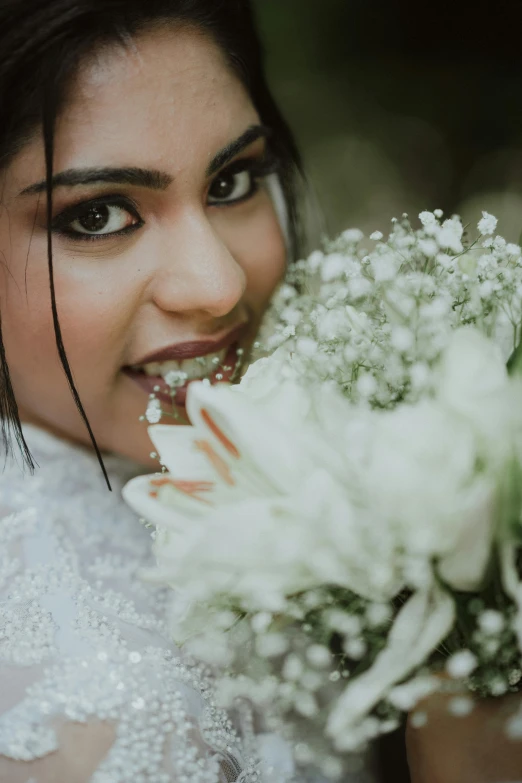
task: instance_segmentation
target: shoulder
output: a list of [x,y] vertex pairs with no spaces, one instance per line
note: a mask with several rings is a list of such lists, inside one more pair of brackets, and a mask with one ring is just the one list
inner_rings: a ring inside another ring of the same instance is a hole
[[[121,535],[125,521],[106,515],[105,528],[117,525],[115,534],[105,533],[99,525],[90,530],[87,516],[72,522],[67,513],[40,509],[37,505],[3,516],[0,524],[0,780],[29,780],[28,764],[36,764],[37,780],[89,781],[92,762],[101,780],[159,780],[166,764],[162,749],[171,748],[169,783],[193,768],[188,777],[194,783],[216,783],[221,779],[220,766],[243,769],[242,745],[226,713],[215,704],[210,673],[196,662],[183,660],[172,644],[163,621],[168,593],[143,584],[138,574],[149,548],[148,539]],[[95,748],[86,756],[84,750],[89,746]]]
[[[217,783],[221,780],[258,781],[255,762],[246,762],[244,744],[227,713],[215,703],[211,673],[198,663],[183,658],[173,646],[164,620],[170,592],[146,584],[139,576],[150,555],[150,535],[122,502],[118,490],[123,480],[116,471],[113,494],[104,489],[96,466],[82,453],[63,451],[60,444],[48,443],[35,454],[41,467],[32,478],[17,471],[0,476],[0,780],[49,780],[86,781],[91,778],[91,762],[96,770],[92,780],[126,781],[139,779],[169,782],[188,779],[193,783]],[[86,761],[80,746],[92,748]]]
[[150,536],[119,496],[117,475],[113,494],[107,492],[89,455],[56,442],[48,436],[39,434],[37,456],[41,466],[34,475],[24,474],[11,463],[0,477],[0,614],[4,619],[3,632],[0,636],[0,661],[21,665],[40,664],[53,659],[106,649],[126,649],[130,637],[141,634],[142,643],[165,643],[167,634],[162,621],[166,592],[148,586],[140,578],[140,571],[150,558]]

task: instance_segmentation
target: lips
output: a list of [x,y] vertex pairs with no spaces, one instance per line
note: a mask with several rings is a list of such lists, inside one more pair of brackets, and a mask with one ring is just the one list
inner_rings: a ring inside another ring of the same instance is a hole
[[168,346],[156,352],[147,355],[138,361],[134,362],[129,366],[132,368],[146,364],[188,359],[194,358],[217,352],[235,343],[240,341],[247,329],[249,323],[243,322],[217,340],[213,339],[189,341]]
[[[162,402],[171,405],[174,400],[175,405],[185,406],[188,386],[201,378],[188,380],[181,386],[172,391],[162,376],[148,376],[141,372],[128,368],[124,368],[125,374],[149,395],[154,394]],[[238,352],[240,346],[236,343],[229,348],[222,366],[218,366],[211,374],[207,376],[212,384],[232,381],[240,358]]]
[[[249,325],[245,323],[236,327],[218,340],[198,340],[173,345],[147,355],[138,363],[123,368],[123,372],[148,395],[154,394],[158,400],[168,405],[185,406],[188,386],[196,380],[200,380],[204,377],[208,378],[212,384],[232,381],[237,370],[242,353],[238,337],[243,337]],[[220,364],[215,367],[211,373],[203,371],[200,378],[189,378],[180,386],[172,390],[161,375],[147,374],[140,368],[144,365],[149,365],[175,361],[180,362],[220,352],[227,348],[224,358]]]

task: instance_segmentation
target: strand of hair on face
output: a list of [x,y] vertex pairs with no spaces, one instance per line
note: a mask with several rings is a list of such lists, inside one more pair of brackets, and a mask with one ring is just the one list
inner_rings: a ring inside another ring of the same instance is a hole
[[43,129],[45,156],[47,205],[47,246],[49,279],[52,313],[57,349],[74,401],[86,427],[109,491],[112,489],[105,465],[100,451],[74,382],[72,373],[66,353],[63,341],[56,302],[52,248],[52,189],[54,138],[54,115],[48,101],[44,100]]
[[22,453],[22,457],[29,469],[30,473],[33,473],[35,469],[35,463],[24,436],[20,422],[16,400],[12,387],[5,349],[3,341],[1,315],[0,313],[0,394],[1,428],[2,438],[6,447],[6,456],[9,455],[11,449],[8,429],[10,425],[14,430],[16,441]]

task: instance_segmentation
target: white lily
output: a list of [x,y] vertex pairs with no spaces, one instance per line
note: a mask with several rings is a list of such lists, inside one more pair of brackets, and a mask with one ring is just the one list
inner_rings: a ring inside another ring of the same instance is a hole
[[[326,442],[311,415],[306,425],[294,417],[291,427],[271,412],[267,399],[262,404],[231,388],[192,383],[189,390],[187,408],[193,427],[152,426],[148,431],[169,474],[136,478],[127,485],[123,494],[132,508],[158,527],[154,547],[158,563],[155,578],[188,591],[198,601],[209,600],[225,592],[260,608],[280,609],[287,595],[325,583],[341,585],[373,600],[384,600],[398,592],[402,583],[393,567],[394,539],[384,531],[377,529],[362,511],[355,512],[341,480],[342,450]],[[305,407],[299,387],[289,381],[281,386],[278,399],[286,404],[293,399],[302,412],[313,407],[313,397],[308,395]],[[350,404],[339,398],[347,411]]]
[[[184,520],[187,515],[195,517],[207,516],[211,509],[222,510],[229,504],[233,505],[245,499],[285,495],[299,482],[303,472],[310,472],[313,465],[306,452],[298,448],[299,433],[283,426],[280,420],[272,420],[268,409],[264,409],[260,416],[254,404],[227,386],[211,387],[203,382],[190,384],[187,400],[187,412],[192,426],[153,425],[147,431],[168,472],[168,476],[139,477],[128,484],[124,492],[125,499],[141,514],[154,523],[171,528],[179,510]],[[164,510],[167,505],[170,513],[165,515]],[[145,499],[143,492],[144,487],[148,488]]]
[[[494,540],[499,538],[503,543],[509,532],[504,530],[504,523],[500,516],[498,500],[502,490],[502,479],[512,464],[519,464],[520,456],[517,452],[522,438],[522,387],[519,379],[509,377],[500,350],[496,344],[482,335],[479,331],[468,327],[456,330],[443,356],[436,398],[447,410],[457,415],[460,421],[471,427],[477,444],[477,454],[486,465],[482,475],[477,475],[466,498],[466,507],[460,509],[456,536],[440,562],[439,571],[444,580],[457,590],[476,590],[480,585],[487,565],[490,559]],[[502,560],[504,568],[509,558],[505,559],[506,547],[502,544],[504,554]],[[506,583],[506,593],[511,594]]]

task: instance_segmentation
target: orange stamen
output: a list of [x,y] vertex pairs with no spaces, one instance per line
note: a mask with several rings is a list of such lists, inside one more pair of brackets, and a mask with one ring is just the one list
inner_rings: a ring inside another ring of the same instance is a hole
[[[157,479],[152,479],[150,482],[151,486],[158,487],[169,485],[181,492],[201,502],[208,503],[204,498],[199,497],[199,494],[211,491],[214,486],[214,482],[202,481],[176,480],[169,477],[164,477]],[[151,492],[151,497],[157,497],[158,492]]]
[[194,443],[197,449],[201,451],[208,459],[218,474],[229,486],[233,486],[235,483],[227,463],[220,457],[210,444],[206,441],[199,440]]
[[240,458],[240,453],[236,447],[223,432],[214,421],[206,409],[201,409],[201,415],[205,423],[220,442],[231,455],[238,459]]
[[174,480],[169,476],[165,476],[157,479],[151,479],[149,483],[150,483],[151,486],[160,487],[167,485],[172,485],[174,484]]

